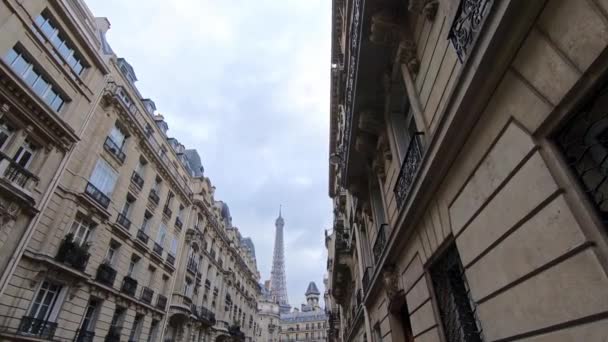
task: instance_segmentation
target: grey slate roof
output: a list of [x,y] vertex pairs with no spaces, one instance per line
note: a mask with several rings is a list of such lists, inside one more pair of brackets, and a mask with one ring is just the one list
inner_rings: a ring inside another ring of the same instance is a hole
[[307,291],[306,289],[305,295],[308,296],[309,294],[313,294],[320,295],[320,293],[314,281],[311,281],[308,286]]

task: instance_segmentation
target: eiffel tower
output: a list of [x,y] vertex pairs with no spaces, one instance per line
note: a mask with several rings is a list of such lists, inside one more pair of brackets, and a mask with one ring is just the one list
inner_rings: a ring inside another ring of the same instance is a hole
[[273,258],[273,263],[271,273],[271,296],[273,300],[279,304],[281,314],[282,313],[286,313],[290,311],[291,307],[288,302],[285,268],[284,243],[283,236],[284,221],[281,215],[281,208],[279,211],[279,215],[275,222],[276,231]]

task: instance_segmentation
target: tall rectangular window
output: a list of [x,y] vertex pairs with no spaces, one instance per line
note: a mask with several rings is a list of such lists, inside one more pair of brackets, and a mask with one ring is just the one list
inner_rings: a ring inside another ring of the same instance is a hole
[[147,233],[149,229],[151,218],[152,220],[152,214],[150,214],[147,210],[144,215],[144,216],[141,229],[145,232]]
[[142,259],[140,257],[134,254],[131,258],[130,261],[127,274],[129,277],[133,277],[135,272],[137,272],[140,259]]
[[95,322],[97,318],[97,312],[99,303],[96,299],[92,299],[88,303],[82,323],[80,329],[80,335],[82,336],[89,332],[94,332],[95,328]]
[[91,234],[93,226],[91,222],[79,216],[77,216],[73,223],[71,227],[70,232],[73,236],[73,242],[79,245],[85,244],[88,240],[90,234]]
[[159,321],[157,320],[152,320],[152,322],[150,328],[150,332],[148,336],[147,342],[152,342],[156,341],[159,327]]
[[42,98],[53,110],[59,112],[65,102],[65,100],[59,93],[55,87],[51,85],[49,81],[40,73],[26,57],[15,48],[11,48],[4,58],[5,61],[13,70],[17,75],[24,79],[28,86],[32,88],[36,94]]
[[475,316],[475,307],[469,295],[469,291],[460,257],[456,245],[452,245],[432,266],[430,270],[433,285],[437,303],[447,342],[481,342],[480,327],[477,323]]
[[172,235],[171,238],[171,243],[170,247],[169,252],[171,255],[176,256],[177,253],[178,241],[176,237]]
[[19,148],[15,154],[14,158],[13,158],[15,162],[24,168],[28,168],[33,158],[36,148],[26,139],[22,145]]
[[57,49],[61,55],[66,61],[69,66],[74,72],[77,75],[81,75],[85,68],[82,59],[75,51],[72,47],[73,45],[69,42],[68,42],[63,33],[57,28],[58,26],[51,21],[47,13],[44,12],[37,17],[36,16],[35,22],[42,32]]
[[112,240],[109,245],[109,246],[108,250],[104,259],[104,263],[106,263],[112,265],[118,253],[120,246],[120,245],[117,241]]
[[111,130],[108,136],[116,146],[119,150],[121,150],[125,141],[126,137],[125,133],[116,125],[114,125]]
[[[45,279],[38,290],[38,291],[28,312],[28,316],[37,321],[48,321],[53,322],[56,320],[61,302],[63,299],[64,293],[62,286],[49,281]],[[39,334],[41,328],[39,324],[32,324],[27,327],[26,331],[23,332],[35,334]]]
[[140,336],[143,323],[143,317],[145,317],[141,314],[136,314],[133,324],[133,326],[129,337],[129,341],[139,341],[139,336]]
[[93,171],[90,178],[90,183],[107,196],[110,197],[113,191],[116,181],[118,177],[118,173],[106,162],[103,159],[99,159],[94,170]]
[[161,224],[158,232],[156,241],[160,246],[164,247],[164,244],[166,239],[167,233],[167,229],[165,225],[163,224]]

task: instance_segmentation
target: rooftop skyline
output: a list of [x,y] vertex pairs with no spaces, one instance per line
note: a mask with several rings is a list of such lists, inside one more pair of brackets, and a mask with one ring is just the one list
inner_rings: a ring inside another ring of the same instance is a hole
[[282,204],[282,216],[286,218],[285,237],[287,284],[290,303],[304,303],[303,291],[311,280],[322,285],[325,265],[323,230],[331,225],[331,204],[327,195],[328,121],[329,91],[330,3],[322,0],[297,0],[286,2],[265,1],[249,3],[183,0],[168,2],[158,0],[146,1],[88,0],[87,4],[95,16],[107,17],[112,25],[106,36],[113,50],[132,65],[138,80],[137,86],[143,97],[152,99],[169,126],[168,136],[175,137],[188,148],[198,149],[205,172],[216,188],[216,198],[229,205],[234,224],[244,235],[252,238],[262,281],[270,278],[274,232],[277,205]]

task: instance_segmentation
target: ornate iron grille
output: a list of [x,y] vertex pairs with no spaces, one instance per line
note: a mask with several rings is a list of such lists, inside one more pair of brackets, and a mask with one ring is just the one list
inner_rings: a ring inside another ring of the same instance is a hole
[[454,47],[461,63],[465,60],[472,47],[485,20],[493,4],[494,0],[461,0],[454,20],[450,30],[448,38]]
[[608,82],[601,89],[575,116],[570,119],[556,137],[556,141],[566,159],[567,163],[578,179],[583,189],[597,209],[603,222],[608,224],[608,113],[606,109],[608,104]]
[[413,183],[421,162],[423,149],[420,137],[424,133],[418,132],[413,135],[410,141],[397,181],[395,185],[394,191],[398,207],[400,208],[404,205],[408,195],[409,195]]
[[464,271],[458,252],[454,244],[431,268],[431,276],[443,326],[447,342],[482,342],[481,329],[475,317],[475,305],[470,299],[468,286],[466,282]]
[[375,264],[378,264],[386,245],[386,232],[385,230],[387,226],[388,228],[388,224],[382,224],[380,227],[373,246],[373,252],[374,260]]

